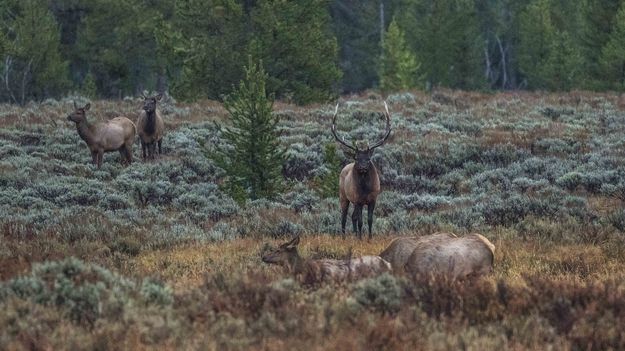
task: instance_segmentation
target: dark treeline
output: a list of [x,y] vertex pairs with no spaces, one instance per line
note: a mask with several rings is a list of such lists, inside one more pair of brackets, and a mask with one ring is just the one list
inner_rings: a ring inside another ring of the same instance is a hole
[[262,63],[268,76],[267,89],[279,98],[302,104],[327,100],[341,93],[377,88],[386,91],[415,88],[426,89],[441,87],[472,90],[529,89],[564,90],[576,89],[625,90],[625,0],[385,0],[381,1],[325,0],[2,0],[0,6],[0,102],[22,103],[60,96],[76,91],[93,98],[120,98],[147,90],[168,91],[177,98],[192,99],[203,97],[222,99],[242,79],[249,57]]

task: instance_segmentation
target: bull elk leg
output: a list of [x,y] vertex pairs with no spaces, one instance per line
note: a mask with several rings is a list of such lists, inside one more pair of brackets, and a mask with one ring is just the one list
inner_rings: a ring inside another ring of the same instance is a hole
[[161,155],[162,155],[162,140],[159,140],[158,143],[158,154]]
[[362,210],[363,206],[359,204],[355,204],[352,216],[353,231],[358,234],[359,239],[361,239],[362,235]]
[[345,230],[347,218],[347,215],[349,207],[350,202],[349,201],[345,199],[346,200],[341,200],[340,206],[341,208],[341,226],[343,237],[344,239],[345,237]]
[[142,139],[141,141],[142,153],[143,159],[145,162],[146,158],[146,145]]
[[95,166],[97,166],[97,151],[91,151],[92,160],[92,164]]
[[375,201],[370,201],[367,207],[368,213],[368,221],[369,239],[373,238],[372,237],[372,230],[373,218],[373,214],[375,206]]

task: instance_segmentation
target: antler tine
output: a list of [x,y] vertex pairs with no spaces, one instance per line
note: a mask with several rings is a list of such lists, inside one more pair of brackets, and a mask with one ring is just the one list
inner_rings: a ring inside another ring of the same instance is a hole
[[390,135],[391,131],[390,119],[390,115],[386,101],[384,101],[385,108],[386,126],[386,133],[384,137],[373,145],[369,147],[369,149],[373,149],[382,145],[383,145]]
[[339,104],[337,103],[333,117],[331,131],[337,142],[338,142],[344,146],[354,151],[357,151],[357,149],[349,145],[344,140],[341,140],[338,136],[336,132],[336,118],[338,114],[338,108]]
[[78,108],[75,100],[73,100],[73,104],[76,111]]

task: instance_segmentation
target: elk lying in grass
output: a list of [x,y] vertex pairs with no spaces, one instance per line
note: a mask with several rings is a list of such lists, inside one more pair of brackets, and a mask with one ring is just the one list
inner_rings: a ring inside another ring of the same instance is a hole
[[400,238],[395,239],[379,256],[390,261],[394,271],[403,271],[414,276],[444,276],[453,280],[482,275],[492,272],[495,246],[487,239],[479,234],[470,234],[462,237],[458,237],[450,233],[437,233],[432,235],[420,237]]
[[337,142],[349,149],[349,154],[355,160],[343,168],[340,175],[339,184],[339,197],[341,212],[341,225],[342,233],[345,234],[345,229],[348,209],[351,202],[354,206],[352,217],[353,231],[357,233],[359,238],[362,238],[362,228],[363,224],[362,213],[363,207],[367,205],[369,238],[372,238],[373,211],[374,211],[377,197],[381,191],[378,171],[371,159],[374,149],[384,144],[391,132],[390,119],[390,114],[385,102],[386,131],[383,138],[373,144],[362,150],[357,147],[347,144],[344,140],[339,138],[336,132],[336,119],[338,112],[338,103],[335,109],[331,130]]
[[145,160],[146,158],[153,159],[156,152],[156,145],[158,145],[158,153],[162,155],[162,140],[164,133],[164,123],[159,111],[157,109],[157,102],[161,100],[163,94],[159,94],[151,97],[143,96],[144,100],[143,110],[141,112],[136,123],[141,144],[143,159]]
[[275,249],[268,250],[262,254],[262,259],[265,263],[281,265],[296,276],[301,278],[304,282],[335,281],[350,279],[358,279],[391,271],[391,265],[386,261],[377,256],[365,256],[343,260],[331,259],[305,259],[300,256],[297,249],[299,242],[299,235],[289,242],[282,244]]
[[79,109],[74,101],[74,112],[67,116],[68,120],[76,123],[76,127],[79,135],[86,143],[91,153],[93,164],[100,168],[102,163],[104,152],[119,151],[121,156],[121,163],[128,165],[132,163],[132,147],[136,133],[136,128],[134,124],[130,119],[120,116],[106,122],[98,123],[94,125],[89,124],[86,117],[86,113],[91,107],[90,103]]

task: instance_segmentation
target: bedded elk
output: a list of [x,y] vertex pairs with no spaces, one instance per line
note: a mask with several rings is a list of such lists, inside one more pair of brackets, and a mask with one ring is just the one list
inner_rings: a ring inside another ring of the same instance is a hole
[[377,169],[371,160],[375,148],[383,145],[391,133],[390,116],[386,102],[385,103],[386,131],[382,139],[362,150],[357,147],[347,144],[343,139],[339,138],[336,132],[336,119],[338,112],[338,105],[337,103],[333,117],[331,131],[337,142],[350,150],[348,153],[355,160],[343,168],[340,175],[339,186],[339,197],[341,212],[341,228],[344,236],[347,216],[350,202],[354,205],[352,216],[353,231],[357,233],[359,238],[362,238],[362,228],[363,224],[362,213],[363,207],[367,205],[369,238],[373,237],[372,236],[373,212],[375,208],[377,196],[381,193],[379,174]]
[[322,281],[338,281],[348,279],[358,279],[391,271],[391,266],[389,263],[378,256],[363,256],[341,260],[335,259],[306,259],[301,257],[298,252],[297,248],[300,238],[298,236],[288,242],[282,244],[274,249],[269,249],[262,254],[262,261],[266,263],[280,265],[296,276],[301,278],[304,282],[311,283]]
[[420,237],[395,238],[391,243],[379,256],[390,261],[394,272],[403,272],[415,276],[444,276],[451,280],[462,279],[472,276],[478,276],[490,273],[493,267],[495,246],[486,238],[479,234],[471,234],[459,237],[451,233],[436,233],[431,235]]
[[100,168],[102,163],[104,152],[119,151],[121,156],[121,164],[132,164],[132,147],[136,133],[136,128],[133,122],[129,119],[122,116],[116,117],[106,122],[97,123],[93,125],[87,122],[86,113],[92,106],[88,102],[84,107],[79,108],[74,101],[74,112],[68,115],[67,119],[75,123],[79,135],[86,143],[91,153],[93,164]]
[[156,152],[156,147],[158,144],[158,153],[162,155],[162,140],[164,133],[164,123],[160,113],[157,109],[157,102],[162,99],[162,94],[158,94],[150,97],[143,95],[144,101],[143,108],[137,120],[137,127],[142,149],[142,154],[144,161],[146,158],[153,159]]

